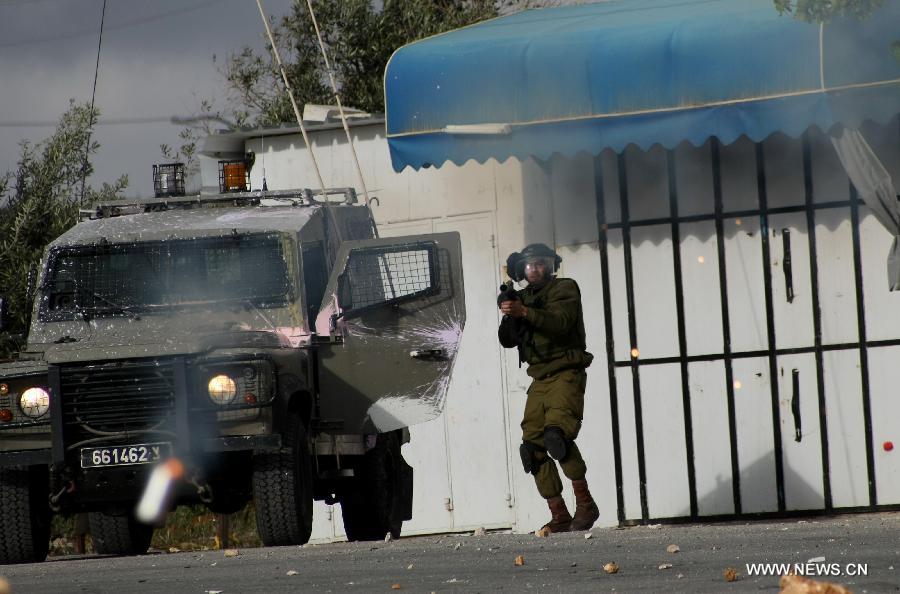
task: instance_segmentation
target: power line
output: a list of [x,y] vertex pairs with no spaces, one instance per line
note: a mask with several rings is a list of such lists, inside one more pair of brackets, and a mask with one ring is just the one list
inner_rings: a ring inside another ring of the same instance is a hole
[[[173,10],[144,17],[124,21],[106,27],[107,30],[118,30],[132,27],[150,22],[167,19],[167,18],[194,11],[222,2],[222,0],[207,0],[185,8]],[[0,43],[0,48],[9,47],[13,47],[53,42],[95,35],[95,31],[83,31],[74,33],[29,39],[25,40],[4,42]]]
[[0,7],[5,6],[11,6],[32,4],[36,4],[40,3],[49,2],[62,1],[60,0],[0,0]]
[[[149,116],[147,117],[121,118],[107,118],[98,120],[96,126],[127,125],[145,124],[156,123],[172,123],[176,124],[179,122],[173,122],[171,116]],[[54,127],[58,125],[58,120],[22,120],[20,121],[0,121],[0,128],[48,127]]]

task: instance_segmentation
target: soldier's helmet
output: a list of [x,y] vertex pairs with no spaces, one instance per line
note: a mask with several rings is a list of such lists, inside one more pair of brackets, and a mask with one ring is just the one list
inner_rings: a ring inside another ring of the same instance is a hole
[[542,243],[534,243],[527,246],[519,253],[511,254],[507,262],[508,271],[511,277],[515,280],[520,281],[526,279],[526,272],[529,266],[533,267],[539,264],[546,270],[548,276],[552,276],[557,270],[562,260],[553,249]]

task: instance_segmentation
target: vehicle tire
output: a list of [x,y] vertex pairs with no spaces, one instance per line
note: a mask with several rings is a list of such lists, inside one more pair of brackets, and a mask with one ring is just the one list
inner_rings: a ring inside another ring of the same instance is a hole
[[6,564],[40,562],[45,560],[49,549],[50,513],[48,504],[49,488],[49,471],[44,465],[30,468],[14,467],[0,469],[0,564]]
[[88,516],[89,528],[95,552],[99,554],[122,555],[140,555],[146,553],[150,545],[154,530],[154,526],[141,523],[130,514],[124,515],[112,515],[101,512],[90,512]]
[[399,439],[396,432],[379,434],[374,448],[366,453],[355,492],[344,495],[341,499],[341,507],[345,530],[348,540],[353,541],[378,540],[384,539],[388,533],[394,538],[399,538],[403,520],[411,518],[411,469],[402,458]]
[[261,454],[254,457],[253,468],[253,495],[255,504],[258,533],[263,544],[267,546],[300,545],[307,543],[310,537],[312,528],[313,498],[312,476],[307,438],[300,416],[290,412],[287,431],[283,435],[283,447],[281,451]]

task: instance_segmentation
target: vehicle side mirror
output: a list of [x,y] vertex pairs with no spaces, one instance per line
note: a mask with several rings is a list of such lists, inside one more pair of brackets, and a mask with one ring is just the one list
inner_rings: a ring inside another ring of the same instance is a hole
[[0,332],[6,332],[9,326],[8,311],[8,299],[0,295]]

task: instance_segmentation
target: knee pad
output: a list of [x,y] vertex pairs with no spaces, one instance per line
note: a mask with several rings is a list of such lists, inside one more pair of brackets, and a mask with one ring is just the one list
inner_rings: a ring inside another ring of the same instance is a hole
[[528,442],[523,442],[520,446],[520,455],[524,471],[529,474],[536,474],[541,465],[545,460],[539,461],[535,455],[537,448],[535,444]]
[[553,459],[560,461],[565,458],[569,450],[568,441],[560,428],[555,426],[547,426],[544,431],[544,443],[548,453]]

